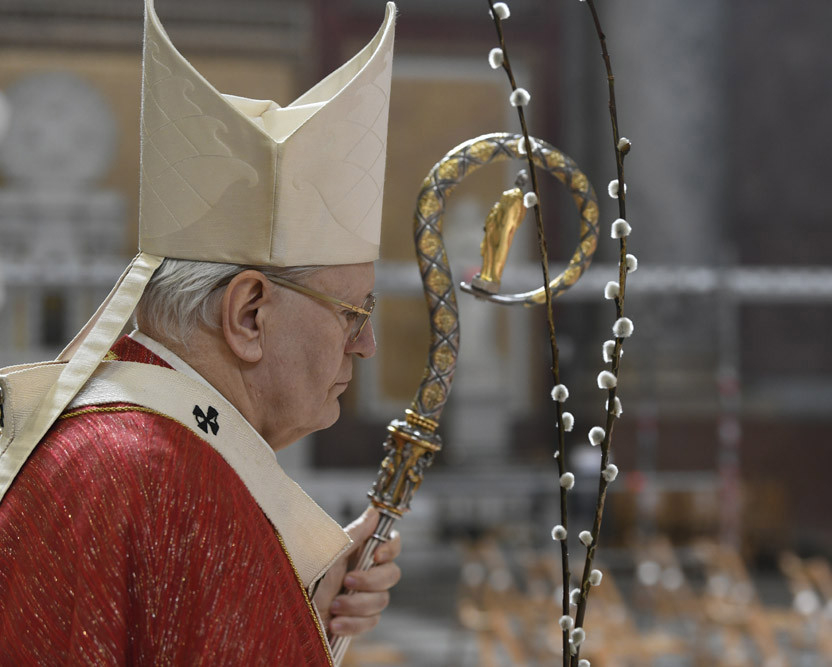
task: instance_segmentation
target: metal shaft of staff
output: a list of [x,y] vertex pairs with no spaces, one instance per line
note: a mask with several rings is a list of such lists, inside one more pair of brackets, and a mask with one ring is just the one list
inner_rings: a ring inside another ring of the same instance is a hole
[[[355,569],[361,571],[369,570],[374,564],[374,554],[379,546],[389,540],[396,517],[383,513],[380,517],[379,522],[374,533],[366,542],[361,552]],[[331,654],[336,667],[341,663],[350,645],[351,637],[347,636],[336,636],[331,643]],[[351,595],[356,591],[350,590],[345,593]]]

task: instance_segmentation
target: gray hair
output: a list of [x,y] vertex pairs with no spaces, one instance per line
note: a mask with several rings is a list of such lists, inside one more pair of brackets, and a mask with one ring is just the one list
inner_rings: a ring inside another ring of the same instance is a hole
[[264,267],[166,258],[152,276],[135,310],[133,319],[134,327],[140,323],[148,326],[153,330],[145,333],[155,333],[187,347],[188,341],[195,330],[201,326],[216,328],[220,326],[218,308],[224,290],[218,288],[225,285],[240,272],[251,269],[262,272],[266,277],[282,277],[288,279],[297,279],[308,275],[322,267],[315,266],[289,267]]

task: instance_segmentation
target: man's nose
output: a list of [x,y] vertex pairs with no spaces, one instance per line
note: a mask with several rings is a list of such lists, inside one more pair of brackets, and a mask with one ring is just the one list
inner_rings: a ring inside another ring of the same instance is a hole
[[372,320],[369,320],[361,332],[359,336],[355,341],[348,344],[347,353],[356,354],[362,358],[371,358],[376,352],[376,345]]

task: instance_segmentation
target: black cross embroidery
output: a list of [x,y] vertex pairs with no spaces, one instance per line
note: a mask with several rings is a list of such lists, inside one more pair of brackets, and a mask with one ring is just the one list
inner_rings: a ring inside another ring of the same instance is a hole
[[196,419],[198,427],[206,433],[208,432],[209,426],[213,435],[217,434],[219,427],[217,420],[218,414],[217,410],[211,406],[208,405],[207,416],[198,405],[196,405],[193,410],[193,414]]

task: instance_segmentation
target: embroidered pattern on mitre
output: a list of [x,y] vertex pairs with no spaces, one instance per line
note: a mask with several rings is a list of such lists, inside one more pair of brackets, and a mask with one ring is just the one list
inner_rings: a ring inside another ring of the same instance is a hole
[[378,258],[386,147],[395,6],[388,2],[384,22],[375,37],[354,57],[285,108],[269,100],[250,100],[220,93],[176,50],[156,15],[152,0],[146,0],[142,126],[142,156],[140,206],[140,246],[143,251],[163,256],[197,260],[281,266],[368,262]]

